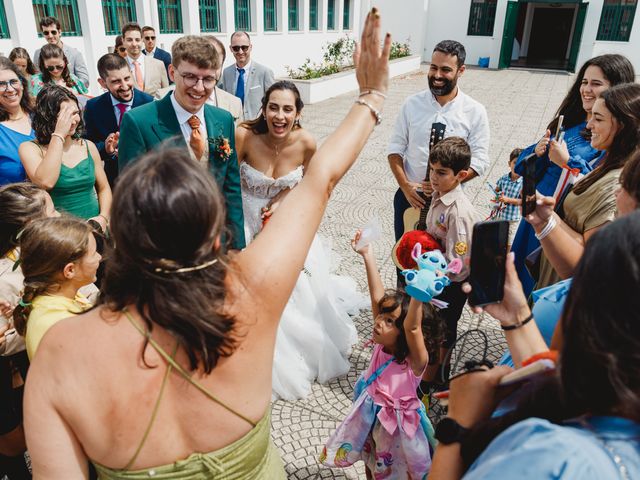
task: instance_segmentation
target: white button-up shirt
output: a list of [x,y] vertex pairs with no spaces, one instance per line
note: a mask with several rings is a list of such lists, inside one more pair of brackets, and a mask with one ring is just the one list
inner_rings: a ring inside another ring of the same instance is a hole
[[200,121],[200,125],[199,129],[204,139],[207,139],[207,134],[204,111],[204,104],[199,111],[193,114],[184,109],[177,101],[174,94],[171,92],[171,101],[179,124],[187,145],[189,145],[192,130],[188,122],[192,115],[196,115]]
[[133,102],[133,97],[136,93],[134,92],[130,101],[126,102],[123,102],[117,99],[112,95],[110,95],[113,107],[117,125],[120,125],[121,120],[120,115],[120,109],[116,106],[121,103],[127,106],[125,113],[131,110]]
[[488,153],[490,137],[489,122],[485,107],[458,89],[458,95],[442,107],[428,88],[427,89],[409,97],[402,106],[395,125],[394,131],[389,141],[388,154],[398,154],[403,158],[404,170],[409,182],[423,182],[426,176],[431,128],[435,121],[446,125],[445,137],[458,136],[466,140],[470,146],[472,155],[471,168],[481,177],[489,165]]

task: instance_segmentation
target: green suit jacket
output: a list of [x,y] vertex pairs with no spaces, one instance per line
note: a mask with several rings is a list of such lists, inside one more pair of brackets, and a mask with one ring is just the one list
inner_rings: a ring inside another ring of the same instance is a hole
[[[120,172],[140,156],[168,139],[174,139],[177,145],[187,147],[171,101],[171,95],[167,95],[162,99],[130,110],[125,114],[121,123],[118,150],[118,167]],[[239,170],[235,148],[234,120],[230,113],[205,103],[204,110],[207,134],[210,139],[222,136],[228,140],[232,149],[232,156],[225,160],[216,155],[213,146],[210,145],[209,162],[210,171],[215,178],[224,196],[227,212],[227,225],[232,233],[231,246],[235,249],[245,248],[244,225]]]

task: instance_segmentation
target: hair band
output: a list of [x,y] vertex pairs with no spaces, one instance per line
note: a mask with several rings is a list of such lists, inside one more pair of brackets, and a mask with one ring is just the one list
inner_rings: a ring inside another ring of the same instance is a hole
[[191,267],[186,267],[170,270],[172,269],[164,269],[160,267],[157,267],[153,270],[157,273],[171,274],[191,272],[193,271],[202,270],[211,266],[217,263],[218,259],[217,258],[207,262]]
[[18,303],[19,305],[20,306],[24,308],[31,306],[33,304],[30,302],[24,302],[22,298],[21,297]]

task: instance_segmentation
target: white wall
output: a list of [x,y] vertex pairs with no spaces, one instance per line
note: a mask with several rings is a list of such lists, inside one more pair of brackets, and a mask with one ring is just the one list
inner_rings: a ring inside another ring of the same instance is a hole
[[375,0],[365,3],[375,5],[380,11],[382,18],[382,31],[391,33],[393,41],[405,43],[408,39],[412,54],[423,56],[423,59],[430,59],[431,55],[431,51],[428,52],[428,57],[425,57],[425,48],[424,41],[428,15],[429,7],[433,0]]

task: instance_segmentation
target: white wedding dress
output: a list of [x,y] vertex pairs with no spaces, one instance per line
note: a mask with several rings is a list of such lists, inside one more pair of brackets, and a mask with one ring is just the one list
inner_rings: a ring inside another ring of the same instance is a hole
[[[367,300],[357,289],[354,279],[330,274],[330,250],[320,236],[316,235],[294,289],[282,315],[277,334],[272,379],[273,397],[289,400],[304,398],[310,393],[312,381],[324,382],[347,373],[350,367],[348,358],[352,346],[357,340],[357,332],[349,314],[354,314],[367,305]],[[277,179],[266,176],[246,163],[242,163],[240,167],[245,233],[247,244],[259,233],[262,227],[261,211],[276,194],[285,189],[295,187],[302,178],[302,166]]]

